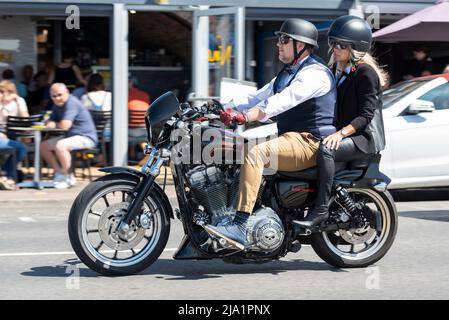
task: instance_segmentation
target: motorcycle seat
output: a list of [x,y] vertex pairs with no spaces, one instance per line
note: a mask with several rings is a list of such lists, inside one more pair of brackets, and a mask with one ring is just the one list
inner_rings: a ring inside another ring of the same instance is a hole
[[[365,158],[354,160],[350,162],[336,162],[335,172],[337,172],[348,169],[351,170],[362,170],[368,167],[371,161],[372,156],[370,156]],[[312,180],[317,179],[317,166],[300,171],[289,172],[281,171],[277,172],[281,177],[286,178],[301,179]]]
[[[316,166],[310,168],[299,171],[285,172],[287,171],[278,171],[278,173],[281,177],[288,178],[300,179],[313,180],[317,178],[317,175],[318,171]],[[336,165],[336,171],[338,171],[342,170],[346,168],[346,163],[341,162],[337,162]]]

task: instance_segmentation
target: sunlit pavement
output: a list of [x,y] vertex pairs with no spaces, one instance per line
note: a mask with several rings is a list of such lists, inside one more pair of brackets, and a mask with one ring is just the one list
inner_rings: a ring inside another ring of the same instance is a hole
[[[366,269],[334,269],[319,259],[309,246],[305,246],[297,253],[290,253],[282,260],[258,265],[230,265],[219,260],[201,261],[174,261],[172,256],[182,237],[182,229],[179,220],[172,220],[172,231],[166,249],[158,261],[140,275],[128,277],[110,278],[97,275],[80,262],[72,251],[67,234],[67,217],[73,199],[87,182],[68,190],[23,190],[15,192],[0,192],[0,299],[7,299],[187,299],[368,299],[400,299],[404,298],[419,299],[441,299],[449,297],[449,256],[447,246],[449,242],[449,201],[397,202],[400,215],[398,234],[395,242],[389,253],[374,266]],[[173,186],[169,185],[166,190],[173,205],[177,206]]]

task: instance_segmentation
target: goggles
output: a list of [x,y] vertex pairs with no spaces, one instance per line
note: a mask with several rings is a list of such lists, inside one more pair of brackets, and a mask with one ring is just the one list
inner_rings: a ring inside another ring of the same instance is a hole
[[331,38],[328,42],[329,46],[330,47],[334,49],[347,49],[352,46],[351,45],[350,43],[340,42],[341,41],[331,40]]

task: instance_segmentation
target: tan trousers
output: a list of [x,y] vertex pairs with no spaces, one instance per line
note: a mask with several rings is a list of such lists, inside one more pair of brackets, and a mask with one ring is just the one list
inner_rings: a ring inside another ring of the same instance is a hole
[[303,132],[288,132],[275,139],[254,146],[249,151],[245,153],[244,160],[241,168],[239,190],[239,195],[237,201],[237,210],[249,213],[252,213],[257,197],[260,186],[264,168],[272,168],[278,171],[299,171],[316,165],[316,155],[320,142],[309,133]]

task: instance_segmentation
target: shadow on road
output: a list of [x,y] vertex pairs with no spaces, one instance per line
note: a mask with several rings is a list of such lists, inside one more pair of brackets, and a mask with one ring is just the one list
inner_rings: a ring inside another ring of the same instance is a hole
[[[305,261],[300,259],[287,261],[276,261],[259,264],[247,264],[241,265],[227,264],[219,260],[198,261],[165,259],[158,259],[153,265],[139,275],[154,275],[156,278],[168,280],[197,280],[219,278],[227,275],[246,274],[265,274],[276,275],[291,270],[324,271],[339,272],[347,272],[347,271],[333,267],[324,262],[317,262]],[[79,270],[79,276],[85,278],[103,277],[102,276],[87,268],[76,259],[65,261],[64,265],[34,267],[29,271],[21,273],[21,275],[31,277],[68,277],[73,275],[74,269]]]
[[449,208],[448,210],[444,210],[424,211],[410,211],[400,212],[399,215],[401,217],[405,217],[418,219],[429,220],[434,221],[449,222]]
[[24,276],[39,277],[68,277],[74,274],[77,269],[80,277],[91,278],[100,276],[95,272],[83,266],[83,268],[80,268],[80,260],[76,259],[71,259],[65,261],[63,265],[49,266],[34,267],[29,271],[24,272],[20,274]]
[[146,275],[156,275],[157,278],[168,280],[196,280],[218,278],[228,275],[244,274],[265,274],[276,275],[291,270],[324,271],[341,272],[347,272],[340,269],[334,268],[323,262],[317,262],[305,261],[300,259],[287,261],[276,261],[259,264],[248,264],[238,265],[225,263],[220,260],[199,261],[164,259],[159,259],[154,265],[142,273]]

